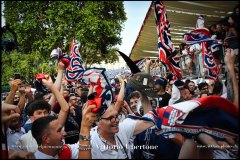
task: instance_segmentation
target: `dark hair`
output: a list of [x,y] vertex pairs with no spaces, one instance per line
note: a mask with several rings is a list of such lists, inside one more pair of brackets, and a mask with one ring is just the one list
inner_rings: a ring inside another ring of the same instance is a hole
[[29,105],[28,112],[28,116],[32,116],[35,111],[40,109],[44,110],[42,109],[46,109],[50,114],[51,109],[51,105],[47,102],[45,100],[39,99],[41,100],[37,100],[33,102]]
[[82,103],[86,103],[87,102],[88,92],[87,91],[83,91],[81,97],[81,101]]
[[140,98],[140,95],[138,91],[134,91],[130,93],[128,97],[129,101],[131,100],[129,99],[136,98]]
[[169,73],[171,74],[168,74],[166,78],[167,78],[167,79],[169,83],[172,79],[173,81],[173,74]]
[[42,100],[44,95],[42,92],[36,92],[34,96],[34,100]]
[[215,84],[214,85],[212,94],[218,94],[222,93],[223,87],[223,85],[221,81],[215,81]]
[[118,78],[114,78],[115,82],[115,84],[120,82]]
[[52,121],[57,119],[57,117],[53,116],[45,116],[47,117],[42,117],[34,121],[32,125],[32,130],[31,128],[32,135],[35,139],[38,145],[40,146],[42,143],[42,137],[45,131],[48,129],[50,122],[52,122]]
[[161,78],[159,78],[155,81],[155,85],[159,85],[163,87],[163,89],[166,89],[167,81],[165,78],[159,77]]
[[185,81],[185,85],[188,86],[188,82],[189,84],[191,80],[189,79],[188,79]]
[[203,90],[201,89],[204,88],[204,87],[209,85],[205,82],[203,82],[199,84],[198,87],[199,90]]

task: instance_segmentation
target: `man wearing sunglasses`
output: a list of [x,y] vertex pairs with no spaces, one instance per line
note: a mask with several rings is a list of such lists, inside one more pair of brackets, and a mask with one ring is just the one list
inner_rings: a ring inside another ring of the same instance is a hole
[[[93,159],[129,159],[133,158],[131,154],[132,149],[131,140],[134,136],[153,126],[154,124],[153,122],[139,119],[137,120],[127,118],[120,122],[121,116],[118,111],[118,107],[112,103],[108,108],[104,114],[98,119],[97,126],[92,129],[90,134],[91,136],[91,141],[92,149],[91,151]],[[144,106],[150,110],[152,109],[151,105],[146,100],[146,95],[145,98],[141,98],[141,102],[143,106]],[[144,145],[139,147],[145,147]]]

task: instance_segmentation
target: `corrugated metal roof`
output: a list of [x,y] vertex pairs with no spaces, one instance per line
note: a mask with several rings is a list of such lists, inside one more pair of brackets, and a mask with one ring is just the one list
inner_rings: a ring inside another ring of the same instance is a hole
[[[205,19],[205,24],[206,28],[207,28],[216,23],[222,20],[232,13],[234,8],[238,3],[237,1],[164,1],[164,5],[165,5],[168,17],[171,27],[170,26],[171,36],[172,40],[175,46],[179,46],[183,41],[182,35],[187,32],[195,29],[197,19],[199,15],[204,15]],[[154,10],[151,4],[147,13],[144,21],[134,44],[131,51],[130,56],[131,60],[136,60],[145,57],[158,57],[157,38],[157,33],[154,14]]]

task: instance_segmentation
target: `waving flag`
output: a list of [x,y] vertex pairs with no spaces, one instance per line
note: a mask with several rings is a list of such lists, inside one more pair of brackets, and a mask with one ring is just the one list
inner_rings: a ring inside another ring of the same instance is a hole
[[[171,138],[175,133],[179,133],[187,138],[191,138],[201,133],[207,134],[217,140],[226,141],[227,138],[235,140],[235,142],[238,142],[239,136],[239,121],[238,123],[239,114],[238,116],[239,107],[235,105],[230,101],[226,99],[219,96],[209,96],[200,98],[183,102],[160,108],[157,108],[150,111],[142,117],[138,117],[133,115],[127,117],[152,122],[156,125],[157,129],[155,132],[155,134],[164,136],[166,138]],[[227,148],[227,150],[234,159],[238,157],[238,149],[237,145]]]
[[188,33],[184,34],[183,37],[185,41],[186,44],[192,45],[197,43],[201,43],[202,49],[202,57],[203,67],[207,69],[208,69],[208,75],[210,79],[212,79],[216,80],[220,77],[218,77],[218,72],[219,68],[217,63],[215,59],[211,50],[212,47],[218,43],[210,37],[212,36],[207,28],[198,28]]
[[206,28],[199,28],[197,29],[196,29],[192,31],[189,33],[185,33],[183,36],[184,39],[186,44],[192,44],[204,42],[209,41],[213,41],[213,39],[211,39],[211,35],[208,29]]
[[55,49],[51,52],[50,57],[55,59],[60,60],[64,63],[67,68],[66,69],[66,80],[69,82],[79,82],[86,85],[86,84],[89,85],[93,86],[93,92],[88,98],[88,104],[96,104],[97,107],[92,109],[92,112],[97,112],[97,114],[101,115],[105,113],[106,109],[110,106],[113,100],[113,94],[111,86],[107,77],[105,73],[106,69],[104,68],[89,68],[85,70],[83,67],[83,62],[81,56],[79,52],[79,43],[78,41],[73,39],[69,56],[63,54],[60,48],[56,49]]
[[177,132],[184,133],[188,135],[195,135],[199,133],[204,132],[209,134],[218,139],[224,139],[225,137],[238,138],[238,121],[237,123],[238,115],[238,107],[228,100],[218,96],[210,96],[201,98],[189,101],[187,101],[168,106],[162,108],[157,110],[158,115],[158,119],[156,123],[157,127],[160,129],[159,134],[167,134],[173,132]]
[[182,78],[181,74],[181,70],[179,64],[179,58],[177,55],[177,51],[174,49],[173,44],[171,41],[170,28],[170,23],[167,17],[166,11],[162,1],[157,0],[154,4],[155,17],[155,21],[157,26],[158,39],[158,43],[159,55],[160,61],[164,62],[168,67],[170,71],[174,74],[174,76],[180,79]]
[[[146,121],[150,121],[154,123],[159,130],[155,134],[161,134],[167,138],[175,133],[181,133],[185,137],[192,138],[190,137],[195,136],[201,133],[205,133],[213,137],[218,140],[226,140],[226,138],[239,139],[239,125],[238,121],[239,115],[238,116],[239,107],[235,105],[230,101],[226,99],[219,96],[209,96],[200,98],[183,102],[160,108],[157,108],[150,111],[142,117],[139,117],[131,115],[129,118],[145,120]],[[236,150],[232,148],[228,150],[235,155]]]
[[91,111],[93,112],[97,112],[100,116],[105,113],[106,109],[110,106],[113,100],[113,93],[108,78],[106,77],[105,70],[106,72],[105,68],[88,68],[90,69],[86,69],[83,74],[82,81],[83,83],[92,85],[93,87],[93,94],[88,97],[89,101],[89,104],[95,104],[98,106]]
[[201,43],[202,45],[202,51],[203,63],[203,67],[208,69],[208,75],[210,79],[218,80],[216,79],[220,78],[218,76],[219,67],[215,59],[214,58],[213,54],[210,47],[211,43],[209,42],[203,42]]
[[66,72],[66,80],[70,82],[74,82],[81,81],[83,72],[84,71],[83,62],[79,52],[79,43],[75,40],[73,38],[70,52],[70,63],[67,67]]

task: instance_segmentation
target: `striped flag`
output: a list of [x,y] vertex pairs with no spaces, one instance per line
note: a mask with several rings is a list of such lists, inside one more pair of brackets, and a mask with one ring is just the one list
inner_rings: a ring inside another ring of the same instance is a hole
[[218,96],[209,96],[201,98],[182,102],[160,108],[153,109],[143,116],[139,117],[132,115],[128,117],[134,119],[139,119],[152,122],[155,124],[158,130],[155,134],[160,134],[167,137],[172,134],[176,133],[180,133],[187,137],[191,137],[200,133],[206,133],[210,135],[219,140],[225,140],[226,137],[237,139],[239,138],[239,121],[238,123],[239,114],[238,116],[239,107],[235,105],[230,101],[222,97]]
[[73,39],[72,41],[70,53],[70,59],[71,57],[70,63],[66,69],[66,80],[70,82],[74,82],[81,81],[83,72],[84,71],[83,62],[79,52],[79,43],[78,41]]
[[219,78],[218,74],[219,68],[219,67],[215,59],[214,58],[213,54],[210,47],[211,45],[211,43],[207,42],[203,42],[201,43],[202,47],[202,53],[203,63],[203,67],[208,69],[208,75],[210,79],[218,80]]
[[190,31],[192,32],[186,33],[184,34],[183,37],[185,41],[186,44],[190,44],[190,45],[192,44],[204,42],[209,41],[213,41],[213,39],[211,39],[211,35],[208,29],[206,28],[199,28],[197,29]]
[[[207,134],[213,137],[214,139],[222,141],[226,141],[226,138],[230,138],[236,140],[236,143],[239,138],[239,128],[238,115],[239,107],[235,105],[230,101],[222,97],[218,96],[208,96],[206,97],[200,98],[192,100],[179,103],[161,108],[157,108],[157,114],[158,118],[156,122],[157,129],[159,130],[154,133],[160,134],[166,137],[166,138],[176,133],[180,133],[187,138],[191,138],[201,133]],[[237,159],[239,150],[237,145],[233,145],[232,147],[227,149],[230,154],[232,158]]]
[[186,32],[183,36],[184,40],[185,40],[186,44],[192,45],[197,43],[201,43],[202,49],[202,57],[203,67],[207,69],[208,71],[208,77],[211,79],[217,80],[219,78],[218,75],[219,68],[217,63],[215,59],[214,58],[213,53],[211,48],[218,43],[212,39],[209,30],[206,28],[199,28],[187,33]]
[[107,70],[104,68],[88,68],[90,69],[86,69],[83,74],[82,81],[83,83],[92,85],[93,87],[93,95],[92,99],[87,98],[90,101],[89,104],[95,104],[98,106],[92,110],[92,112],[96,112],[100,115],[103,115],[108,107],[110,106],[113,100],[113,94],[109,80],[107,77],[105,71]]
[[177,51],[174,49],[173,44],[171,41],[170,28],[170,23],[167,17],[166,11],[164,5],[162,1],[158,0],[154,2],[155,20],[157,29],[158,37],[158,43],[159,57],[160,61],[166,64],[171,72],[173,73],[173,75],[179,79],[181,79],[182,78],[181,71],[179,64],[179,58],[177,55]]

